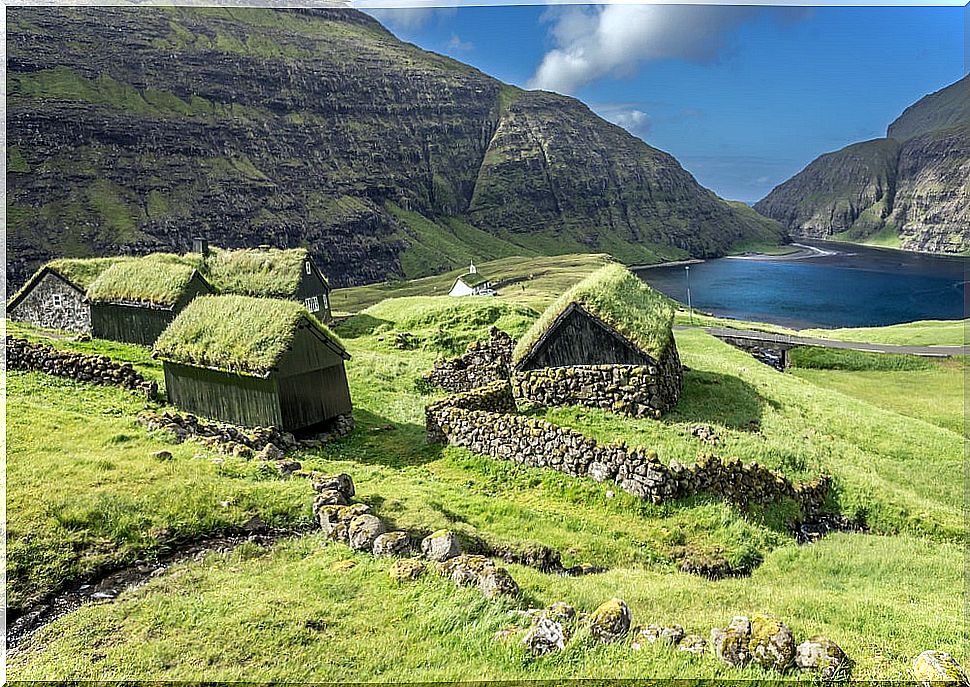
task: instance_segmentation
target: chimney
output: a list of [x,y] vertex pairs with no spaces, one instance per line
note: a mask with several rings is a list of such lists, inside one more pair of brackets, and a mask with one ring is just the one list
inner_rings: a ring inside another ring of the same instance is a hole
[[192,252],[199,255],[204,259],[209,256],[209,248],[207,239],[201,237],[193,238],[193,245]]

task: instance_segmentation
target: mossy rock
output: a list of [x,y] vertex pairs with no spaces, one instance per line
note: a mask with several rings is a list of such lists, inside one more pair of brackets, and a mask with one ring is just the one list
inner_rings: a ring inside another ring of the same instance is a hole
[[769,615],[757,615],[752,620],[750,626],[751,634],[748,647],[748,652],[751,660],[763,668],[783,672],[792,664],[795,656],[795,644],[793,635],[790,629],[778,619]]
[[921,653],[913,659],[912,670],[914,678],[924,687],[937,687],[941,685],[968,687],[970,680],[958,661],[948,653],[943,651],[928,650]]
[[800,670],[816,672],[821,680],[848,679],[851,668],[851,661],[838,644],[823,636],[815,636],[796,646],[795,663]]
[[369,514],[364,514],[356,517],[349,523],[348,530],[349,544],[354,550],[361,551],[372,551],[376,539],[385,532],[385,527],[382,521],[376,516]]
[[373,549],[373,554],[378,557],[399,556],[407,555],[410,551],[411,547],[411,540],[409,534],[403,531],[395,531],[381,534],[374,540]]
[[626,603],[621,599],[613,598],[599,606],[590,617],[589,622],[591,635],[602,642],[612,642],[624,636],[629,631],[631,623],[631,613]]
[[710,636],[711,649],[716,657],[723,662],[731,666],[737,667],[745,665],[749,659],[748,647],[751,634],[751,624],[746,616],[736,616],[726,628],[712,628]]
[[395,562],[390,571],[391,577],[399,582],[407,582],[416,580],[425,573],[426,567],[423,562],[415,559],[400,559]]
[[434,562],[442,562],[461,554],[461,547],[456,535],[452,532],[447,530],[438,530],[422,540],[421,545],[421,549],[426,558]]
[[438,564],[437,569],[440,574],[450,579],[459,586],[469,586],[477,584],[481,575],[495,567],[491,560],[483,556],[477,555],[461,554]]
[[519,595],[519,587],[510,574],[507,569],[500,567],[493,567],[480,574],[478,581],[478,585],[480,590],[487,599],[495,599],[502,596],[513,597]]

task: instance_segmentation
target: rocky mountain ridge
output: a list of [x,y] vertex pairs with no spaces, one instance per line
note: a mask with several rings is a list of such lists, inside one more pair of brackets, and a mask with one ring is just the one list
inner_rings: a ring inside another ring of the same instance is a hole
[[468,66],[399,41],[370,16],[351,10],[285,10],[206,8],[19,8],[8,11],[7,113],[8,149],[7,203],[8,283],[15,287],[42,261],[54,257],[188,249],[193,236],[204,235],[215,245],[239,247],[268,243],[282,247],[307,246],[337,286],[450,270],[472,259],[603,250],[631,263],[687,256],[716,256],[741,241],[779,242],[785,233],[777,223],[740,212],[698,184],[673,158],[597,117],[576,99],[510,87]]
[[970,75],[908,107],[888,128],[886,138],[851,145],[838,151],[821,156],[754,206],[757,211],[783,223],[794,236],[842,239],[928,252],[959,253],[970,251]]

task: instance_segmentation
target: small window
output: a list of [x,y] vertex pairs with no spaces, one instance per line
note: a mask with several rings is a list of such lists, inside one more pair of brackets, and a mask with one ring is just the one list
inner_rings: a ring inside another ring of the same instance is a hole
[[53,308],[59,308],[63,306],[63,295],[58,293],[53,293],[55,294],[51,294],[51,304]]
[[325,294],[321,296],[323,303],[323,308],[325,309],[329,309],[330,307],[328,296]]
[[317,296],[305,299],[305,308],[311,312],[315,312],[319,311],[319,300]]
[[308,259],[305,263],[305,273],[309,275],[310,273],[311,275],[311,264],[309,260]]

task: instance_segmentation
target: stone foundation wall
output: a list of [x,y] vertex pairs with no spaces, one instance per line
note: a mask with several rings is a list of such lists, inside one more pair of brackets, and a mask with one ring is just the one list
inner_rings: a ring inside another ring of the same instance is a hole
[[465,392],[492,382],[510,378],[510,363],[514,342],[510,335],[492,326],[489,341],[472,342],[465,354],[456,358],[440,360],[436,362],[433,371],[424,378],[431,384],[452,392]]
[[62,279],[48,272],[41,279],[8,314],[12,320],[26,322],[39,327],[85,333],[91,333],[91,309],[83,294],[69,285]]
[[661,463],[655,452],[628,448],[622,444],[601,444],[572,429],[561,427],[541,419],[514,414],[515,402],[509,382],[496,382],[474,391],[456,395],[427,407],[426,420],[429,440],[466,448],[476,453],[533,467],[554,469],[571,475],[615,482],[624,490],[655,503],[703,492],[714,493],[742,506],[752,503],[770,503],[786,497],[796,500],[805,515],[816,512],[821,508],[830,487],[830,479],[824,475],[809,483],[795,484],[779,473],[754,463],[743,464],[737,459],[708,458],[689,465]]
[[79,381],[105,385],[114,385],[145,393],[151,400],[157,397],[158,387],[156,382],[147,380],[128,363],[118,363],[105,356],[57,350],[50,346],[39,343],[31,343],[23,339],[7,336],[6,341],[7,368],[12,369],[42,372]]
[[676,405],[682,389],[682,368],[675,347],[671,347],[658,365],[600,365],[544,368],[513,373],[513,389],[515,396],[545,406],[584,405],[635,417],[658,417]]

